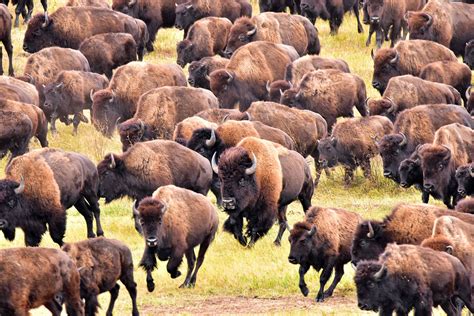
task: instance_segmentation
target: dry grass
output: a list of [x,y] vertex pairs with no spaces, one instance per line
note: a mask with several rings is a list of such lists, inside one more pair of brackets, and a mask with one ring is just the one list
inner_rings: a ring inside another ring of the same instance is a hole
[[[205,300],[218,301],[222,298],[237,297],[241,302],[242,310],[235,306],[228,311],[234,314],[264,312],[257,302],[254,310],[244,298],[302,299],[298,286],[298,268],[288,263],[287,258],[289,250],[286,233],[282,247],[277,248],[271,244],[276,234],[276,227],[251,250],[244,249],[230,236],[220,230],[215,241],[211,246],[199,275],[196,289],[177,289],[183,278],[172,280],[166,272],[165,263],[159,263],[159,270],[154,273],[157,286],[154,293],[147,293],[144,272],[137,268],[135,276],[139,287],[138,303],[143,315],[155,315],[161,313],[192,313],[198,311],[212,314],[223,312],[224,304],[214,310],[206,308]],[[377,158],[373,164],[375,170],[373,181],[366,181],[358,170],[354,185],[349,189],[343,189],[343,170],[337,167],[331,180],[324,176],[313,198],[313,205],[341,207],[359,212],[366,218],[382,218],[396,204],[402,202],[416,203],[420,201],[420,194],[413,189],[403,190],[381,176],[381,162]],[[362,77],[367,84],[369,96],[378,96],[370,84],[372,67],[369,48],[365,47],[365,34],[356,33],[356,22],[353,16],[347,14],[338,36],[330,37],[327,22],[318,21],[317,26],[320,32],[323,56],[342,58],[348,62],[352,71]],[[325,304],[317,304],[312,302],[318,288],[317,275],[314,271],[308,273],[307,282],[311,291],[309,296],[302,305],[277,305],[272,314],[290,313],[297,315],[313,313],[320,315],[363,315],[356,305],[352,270],[348,265],[346,274],[335,293],[338,298],[330,299]],[[117,136],[110,140],[103,137],[90,125],[80,124],[78,137],[72,137],[72,128],[59,124],[59,135],[55,138],[50,137],[50,146],[87,154],[95,163],[108,152],[119,152],[121,147]],[[144,246],[142,239],[134,230],[131,218],[131,200],[120,200],[107,205],[102,202],[103,225],[106,236],[124,241],[132,249],[135,265],[139,262]],[[155,52],[146,56],[145,61],[153,63],[175,61],[175,43],[182,38],[182,33],[173,29],[161,30],[155,44]],[[84,220],[73,208],[69,212],[66,242],[81,240],[87,236]],[[21,74],[28,55],[21,50],[25,25],[13,30],[16,74]],[[115,308],[115,315],[131,314],[130,299],[123,286]],[[290,225],[303,218],[299,203],[293,203],[288,209]],[[23,234],[19,233],[13,243],[0,239],[0,248],[23,246]],[[50,0],[50,13],[66,0]],[[45,235],[42,246],[55,247],[49,236]],[[104,308],[108,305],[109,294],[99,297]],[[34,310],[33,315],[47,315],[44,309]],[[203,309],[186,309],[185,306],[203,306]],[[219,210],[222,223],[226,216]],[[5,160],[1,162],[0,170],[4,170]],[[39,13],[39,1],[35,1]],[[36,141],[31,147],[39,147]]]

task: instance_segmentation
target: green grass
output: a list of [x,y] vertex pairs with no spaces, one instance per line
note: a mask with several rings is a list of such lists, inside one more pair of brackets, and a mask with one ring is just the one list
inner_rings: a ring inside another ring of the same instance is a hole
[[[272,314],[288,313],[298,315],[306,314],[329,315],[362,315],[355,302],[355,289],[352,280],[354,271],[347,265],[346,274],[335,292],[336,297],[323,304],[312,303],[318,288],[318,276],[313,270],[307,274],[307,282],[311,291],[309,298],[303,299],[298,288],[298,267],[288,264],[289,243],[285,232],[283,245],[278,249],[272,243],[277,231],[275,226],[252,250],[244,249],[229,235],[219,230],[215,241],[211,246],[199,275],[196,288],[182,290],[178,288],[183,278],[172,280],[166,272],[165,263],[160,262],[158,271],[154,272],[156,288],[154,293],[147,293],[144,272],[136,267],[135,277],[138,284],[138,304],[143,316],[163,313],[188,312],[190,307],[207,309],[206,299],[215,303],[232,297],[242,301],[241,306],[229,311],[234,313],[258,311],[259,305],[247,306],[245,299],[262,298],[294,300],[301,300],[307,305],[272,309]],[[420,203],[420,193],[413,189],[407,190],[400,189],[394,183],[383,178],[380,158],[373,161],[374,177],[371,181],[365,180],[359,170],[353,185],[350,189],[343,189],[343,170],[336,167],[332,180],[322,176],[320,185],[313,198],[313,205],[339,207],[359,212],[364,218],[381,219],[399,202]],[[338,36],[330,36],[327,22],[318,21],[317,25],[322,45],[322,56],[342,58],[348,62],[352,71],[362,77],[367,85],[369,96],[375,97],[379,94],[371,87],[372,63],[370,56],[370,48],[365,47],[366,34],[357,34],[355,17],[347,14]],[[78,137],[72,137],[72,128],[58,124],[59,135],[54,138],[49,134],[50,146],[83,153],[97,163],[107,152],[120,152],[120,142],[117,136],[111,139],[104,138],[90,125],[80,124]],[[120,200],[107,205],[101,201],[103,226],[107,237],[119,239],[127,244],[133,252],[135,266],[139,262],[145,243],[134,230],[131,215],[131,200]],[[176,61],[175,46],[183,33],[173,29],[161,30],[155,43],[156,51],[145,56],[145,61],[153,63]],[[86,238],[85,220],[72,208],[68,216],[66,243]],[[21,75],[28,55],[21,50],[25,26],[13,30],[14,46],[14,66],[16,75]],[[123,286],[115,308],[115,315],[128,315],[131,310],[130,298]],[[291,225],[304,217],[300,204],[296,202],[289,206],[288,216]],[[10,243],[0,238],[0,248],[23,246],[23,235],[20,231],[15,241]],[[41,245],[47,247],[57,247],[46,233]],[[66,0],[49,0],[51,13]],[[100,295],[101,305],[106,308],[110,295]],[[44,309],[33,310],[33,315],[47,315]],[[5,164],[4,159],[0,166],[2,178]],[[219,211],[221,222],[226,218],[223,212]],[[221,313],[225,311],[217,309],[208,313]],[[40,145],[35,141],[30,147],[36,148]],[[38,2],[36,12],[41,10]],[[4,55],[4,69],[7,61]]]

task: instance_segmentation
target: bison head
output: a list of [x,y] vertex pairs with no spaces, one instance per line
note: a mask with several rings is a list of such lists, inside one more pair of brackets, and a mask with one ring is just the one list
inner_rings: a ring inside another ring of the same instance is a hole
[[218,134],[214,129],[206,128],[201,128],[194,131],[190,139],[186,145],[187,147],[201,155],[211,161],[213,154],[218,151],[220,152],[223,145],[222,141]]
[[456,171],[455,176],[458,186],[458,193],[461,197],[465,197],[469,191],[471,195],[474,191],[474,164],[469,164],[471,165],[466,165],[458,167]]
[[377,51],[375,55],[374,55],[372,50],[371,54],[374,61],[374,71],[372,81],[372,86],[379,91],[382,96],[387,86],[389,80],[393,77],[403,75],[399,68],[399,54],[395,49],[391,48],[384,48]]
[[401,161],[407,158],[409,154],[406,149],[408,142],[407,138],[404,134],[398,133],[400,134],[394,134],[386,135],[377,143],[380,154],[382,158],[384,171],[384,176],[388,178],[393,180],[398,183],[399,181],[399,174],[398,172]]
[[305,222],[300,222],[295,224],[293,228],[290,232],[289,240],[290,244],[290,253],[288,259],[291,264],[295,264],[310,265],[314,263],[314,258],[316,258],[314,243],[313,241],[317,231],[317,228],[313,225],[309,223]]
[[446,252],[452,255],[457,256],[454,252],[455,248],[453,242],[446,237],[444,236],[435,236],[437,237],[432,237],[424,240],[421,244],[422,247],[430,248],[437,251]]
[[423,174],[423,185],[425,190],[433,195],[440,197],[444,196],[443,190],[447,188],[452,177],[451,151],[447,146],[429,145],[424,145],[418,152],[421,162],[421,166]]
[[98,191],[100,197],[104,197],[106,203],[109,203],[116,199],[126,196],[128,191],[127,190],[128,186],[124,181],[126,171],[125,166],[121,158],[113,154],[109,154],[98,164],[97,168],[99,177],[99,187]]
[[47,47],[58,46],[63,46],[65,43],[56,43],[56,37],[54,31],[54,20],[46,14],[38,14],[33,17],[28,24],[28,26],[24,36],[23,49],[25,52],[32,53],[38,52],[40,50]]
[[113,10],[116,11],[129,15],[135,18],[139,18],[139,6],[135,4],[137,4],[137,0],[113,0],[112,7]]
[[127,150],[134,144],[138,142],[142,142],[152,140],[156,138],[156,137],[149,125],[144,123],[141,119],[132,118],[118,125],[118,129],[122,145],[123,153]]
[[299,100],[295,99],[298,94],[298,90],[295,88],[290,88],[292,89],[288,89],[282,93],[280,100],[280,103],[289,107],[296,107],[298,103]]
[[319,161],[324,168],[328,167],[331,168],[337,165],[338,160],[337,149],[337,139],[333,137],[329,137],[331,138],[326,138],[319,141],[318,144],[318,150],[320,154]]
[[221,108],[233,108],[240,99],[240,94],[238,90],[236,82],[235,73],[231,71],[223,69],[220,69],[215,71],[210,74],[210,85],[211,91],[217,96]]
[[314,24],[317,18],[319,17],[323,19],[323,20],[327,20],[331,17],[327,9],[326,5],[326,1],[322,0],[302,0],[300,5],[301,11],[301,15],[305,16],[307,18]]
[[254,22],[250,18],[246,17],[242,17],[237,19],[231,29],[228,40],[227,45],[224,52],[224,57],[230,58],[235,51],[240,47],[244,45],[253,41],[257,32],[257,28]]
[[188,70],[189,74],[188,81],[189,84],[194,87],[199,87],[204,88],[210,90],[210,84],[209,79],[208,66],[200,61],[194,61],[189,65]]
[[365,261],[360,263],[357,267],[355,278],[355,282],[357,291],[358,307],[363,310],[373,311],[377,312],[380,307],[387,304],[387,295],[387,291],[385,283],[389,282],[382,282],[387,276],[387,270],[385,266],[375,261]]
[[56,112],[61,105],[69,104],[70,101],[67,94],[64,93],[64,83],[60,83],[56,82],[57,83],[52,83],[44,86],[44,94],[45,100],[43,106],[43,110],[48,113],[52,113]]
[[385,226],[382,222],[366,221],[358,225],[353,241],[351,250],[352,262],[355,266],[362,260],[377,260],[380,255],[384,252],[386,246],[390,241],[384,231]]
[[400,164],[399,170],[400,184],[403,188],[408,188],[413,185],[421,182],[423,177],[420,161],[419,159],[413,159],[410,158],[403,160]]
[[382,99],[376,100],[369,99],[367,100],[367,104],[369,111],[370,115],[382,115],[387,117],[393,122],[395,121],[397,112],[397,106],[393,100],[391,98],[387,97],[383,97]]
[[[161,238],[163,218],[166,213],[167,209],[167,205],[163,202],[155,198],[147,197],[140,202],[137,210],[139,222],[141,226],[143,231],[143,235],[145,239],[147,246],[151,248],[159,247],[159,242]],[[162,260],[166,260],[169,258],[159,258]]]
[[371,1],[366,1],[366,5],[367,11],[369,17],[369,21],[371,25],[378,26],[380,23],[381,18],[383,14],[384,2],[384,0],[369,0]]
[[23,179],[19,183],[9,180],[0,180],[0,230],[2,230],[6,239],[12,241],[15,237],[16,217],[21,216],[21,207],[20,203],[21,195],[25,188],[25,183]]
[[177,44],[177,64],[179,65],[183,68],[189,63],[197,59],[198,59],[195,54],[194,49],[194,44],[189,40],[185,39]]
[[437,41],[437,33],[433,29],[433,19],[434,19],[432,15],[425,12],[413,12],[409,11],[405,16],[406,21],[407,20],[409,32],[410,34],[410,39],[419,39],[426,40]]
[[258,189],[256,180],[257,160],[254,154],[250,155],[244,148],[238,147],[233,147],[223,152],[217,165],[215,154],[212,159],[212,165],[214,172],[218,174],[221,189],[222,203],[225,210],[231,213],[239,213],[253,206],[258,198]]
[[119,100],[114,91],[108,88],[106,89],[100,90],[93,95],[92,114],[92,121],[95,128],[107,137],[111,137],[115,129],[116,124],[120,121],[121,115],[118,111],[118,104]]
[[196,20],[200,18],[198,12],[198,8],[194,8],[196,7],[190,1],[188,2],[177,5],[176,4],[175,14],[176,12],[175,27],[178,29],[183,30],[187,30]]
[[283,80],[278,80],[271,83],[267,82],[267,86],[266,86],[268,94],[268,100],[274,102],[279,103],[285,91],[289,89],[293,88],[293,84],[289,81]]
[[466,44],[464,58],[464,62],[469,66],[471,70],[474,70],[474,38],[467,43]]

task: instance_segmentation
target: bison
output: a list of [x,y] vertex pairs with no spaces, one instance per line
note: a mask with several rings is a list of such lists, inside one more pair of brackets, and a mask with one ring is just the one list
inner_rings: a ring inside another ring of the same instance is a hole
[[[215,153],[212,160],[213,171],[219,176],[222,201],[225,212],[230,215],[224,224],[224,230],[233,234],[242,246],[253,246],[257,240],[267,233],[277,218],[279,223],[279,230],[274,243],[280,245],[283,233],[288,227],[286,216],[287,205],[299,198],[305,212],[310,208],[314,187],[310,170],[304,158],[296,152],[285,148],[272,142],[252,137],[246,137],[234,147],[228,149],[222,153],[217,164]],[[246,236],[250,237],[249,245],[242,233],[244,216],[248,220]]]
[[467,101],[466,106],[467,111],[473,116],[474,116],[474,90],[472,90],[472,85],[466,92],[466,97]]
[[[317,271],[323,269],[320,276],[320,287],[316,299],[317,302],[322,302],[326,298],[330,297],[344,274],[344,265],[351,260],[351,242],[357,226],[362,220],[361,216],[355,213],[341,209],[313,207],[308,210],[305,216],[305,220],[297,223],[293,227],[290,233],[289,239],[290,243],[290,253],[288,259],[291,264],[299,264],[299,287],[303,295],[307,297],[309,290],[305,282],[304,277],[308,270],[312,267]],[[324,288],[331,276],[334,268],[335,274],[334,280],[326,292]]]
[[287,7],[289,9],[291,14],[301,14],[300,5],[301,0],[259,0],[258,3],[260,12],[266,12],[270,11],[275,12],[285,12]]
[[453,52],[447,48],[435,42],[422,40],[411,40],[407,41],[400,41],[392,48],[383,48],[377,51],[372,57],[374,61],[374,70],[372,80],[372,86],[382,94],[383,94],[391,77],[410,74],[416,76],[420,74],[422,68],[428,64],[438,61],[458,61]]
[[105,135],[109,137],[113,134],[116,124],[124,121],[132,117],[135,113],[137,108],[137,104],[141,95],[155,88],[166,86],[186,86],[186,79],[182,70],[178,65],[168,64],[160,64],[156,65],[143,62],[130,62],[132,63],[119,67],[114,74],[107,88],[94,93],[93,97],[92,114],[92,121],[96,129]]
[[238,102],[240,111],[245,111],[253,101],[264,100],[267,98],[267,94],[266,85],[267,81],[272,82],[279,79],[283,79],[286,64],[291,62],[299,57],[294,49],[289,50],[287,46],[268,42],[258,41],[247,44],[236,51],[232,56],[226,68],[222,69],[216,70],[210,74],[210,85],[212,92],[218,97],[221,108],[233,108]]
[[227,41],[232,24],[227,18],[208,17],[196,21],[191,27],[185,39],[177,44],[177,64],[184,68],[189,63],[200,60],[205,57],[210,57],[216,54],[222,54],[227,42]]
[[139,316],[136,302],[137,290],[133,275],[133,263],[132,254],[129,248],[123,243],[117,240],[100,237],[73,243],[67,243],[60,248],[69,255],[79,270],[80,276],[80,288],[81,298],[85,299],[85,311],[87,315],[96,315],[99,304],[97,298],[98,295],[104,292],[110,292],[111,298],[106,315],[112,315],[113,308],[116,300],[119,294],[120,287],[117,281],[119,280],[124,284],[132,299],[132,316]]
[[350,73],[350,70],[347,62],[341,59],[332,58],[316,56],[303,56],[294,61],[286,67],[285,74],[285,80],[295,85],[299,84],[304,75],[312,71],[322,69],[337,69],[343,72]]
[[[79,51],[87,58],[91,67],[91,71],[101,74],[105,74],[110,79],[115,68],[137,60],[137,45],[132,35],[125,33],[104,33],[89,37],[82,42],[79,47]],[[139,60],[143,60],[143,56],[140,56]]]
[[251,18],[245,17],[240,18],[232,25],[224,54],[227,57],[231,57],[234,52],[240,47],[251,42],[258,41],[265,41],[293,46],[299,55],[312,54],[319,54],[320,50],[320,44],[317,31],[313,24],[306,18],[298,15],[292,15],[284,13],[265,12]]
[[[166,140],[157,140],[135,144],[123,154],[108,154],[97,166],[99,177],[99,196],[104,197],[106,204],[123,197],[130,197],[138,201],[152,194],[158,187],[171,184],[189,189],[205,195],[208,193],[212,178],[212,172],[210,164],[205,158],[193,151],[175,142]],[[141,227],[134,212],[135,225],[136,231],[141,232]]]
[[6,168],[6,178],[0,181],[1,200],[0,217],[0,228],[3,232],[6,239],[12,241],[15,237],[15,227],[21,228],[25,234],[25,245],[30,246],[38,246],[46,229],[47,223],[52,240],[62,246],[66,227],[66,210],[73,206],[81,213],[87,222],[87,237],[95,237],[93,230],[93,217],[95,217],[97,228],[97,235],[103,235],[100,219],[100,213],[97,192],[99,182],[97,170],[93,163],[84,155],[55,149],[45,149],[36,150],[14,159]]
[[9,161],[17,156],[21,155],[28,151],[29,141],[34,134],[33,127],[33,123],[27,115],[21,112],[6,111],[2,109],[0,111],[0,159],[6,156],[8,152],[12,152]]
[[466,43],[464,55],[464,61],[470,68],[472,71],[474,68],[474,39],[473,39]]
[[[188,265],[186,277],[181,287],[195,287],[197,274],[203,262],[206,253],[217,232],[219,220],[216,209],[206,197],[202,195],[189,190],[171,185],[167,185],[156,190],[151,197],[146,198],[140,202],[137,210],[143,230],[145,242],[145,249],[140,265],[147,272],[147,288],[150,293],[155,287],[152,272],[157,266],[156,257],[162,261],[168,261],[167,270],[173,280],[182,274],[178,269],[185,254]],[[194,248],[200,246],[196,264]]]
[[124,152],[132,145],[137,142],[155,139],[171,139],[176,124],[187,118],[207,109],[216,108],[219,106],[217,98],[209,91],[204,89],[188,87],[164,87],[151,90],[140,97],[134,117],[120,124],[118,128]]
[[421,166],[420,159],[418,154],[418,150],[422,145],[418,145],[414,152],[406,159],[402,160],[398,169],[400,181],[400,186],[404,188],[408,188],[413,185],[422,192],[422,203],[429,203],[429,192],[426,191],[423,185],[423,172]]
[[[11,15],[8,10],[6,6],[0,3],[0,41],[2,41],[4,49],[7,52],[9,64],[8,72],[9,76],[14,76],[13,61],[12,62],[13,56],[13,48],[11,36],[11,29],[12,25],[11,20]],[[0,46],[0,75],[3,75],[2,54],[2,50]]]
[[172,139],[177,142],[181,144],[186,146],[189,141],[193,135],[194,131],[202,128],[217,129],[218,125],[214,122],[210,122],[198,116],[193,116],[183,120],[176,125],[174,130]]
[[387,116],[393,123],[399,113],[407,109],[424,104],[456,104],[461,105],[462,102],[460,93],[456,89],[449,85],[425,80],[409,75],[393,77],[389,80],[387,87],[382,95],[382,99],[376,100],[367,100],[370,115],[382,115]]
[[108,79],[104,76],[89,72],[75,71],[62,71],[57,76],[56,80],[44,87],[44,91],[45,101],[43,105],[43,109],[50,114],[51,130],[53,134],[57,134],[55,123],[57,118],[62,118],[63,121],[69,122],[69,115],[73,115],[73,135],[77,135],[78,124],[82,121],[88,123],[87,118],[83,115],[83,110],[88,109],[90,110],[92,106],[92,96],[95,91],[105,89],[109,83]]
[[34,105],[39,106],[39,96],[37,91],[34,85],[12,77],[0,76],[0,92],[1,98],[19,102],[26,103]]
[[474,195],[474,163],[463,165],[457,168],[455,175],[456,180],[458,189],[457,188],[458,193],[461,197],[465,197],[468,195]]
[[393,125],[389,119],[381,116],[370,116],[372,117],[354,118],[336,123],[331,136],[319,141],[318,148],[320,155],[320,164],[324,167],[333,167],[339,164],[343,164],[345,171],[345,175],[344,179],[346,187],[350,184],[354,177],[354,170],[360,165],[366,178],[371,178],[371,174],[370,159],[378,155],[378,150],[376,140],[390,133],[393,129]]
[[198,61],[194,61],[189,64],[188,71],[189,75],[188,80],[189,85],[198,88],[202,88],[210,90],[210,80],[209,74],[216,70],[221,69],[226,67],[229,61],[230,60],[219,56],[214,56],[212,57],[205,57]]

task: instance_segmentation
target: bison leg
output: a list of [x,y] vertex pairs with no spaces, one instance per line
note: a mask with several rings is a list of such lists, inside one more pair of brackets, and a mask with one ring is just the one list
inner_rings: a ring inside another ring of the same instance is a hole
[[93,231],[93,215],[91,211],[89,209],[84,197],[81,197],[76,203],[74,206],[84,218],[86,222],[87,230],[87,237],[90,238],[94,238],[95,236],[94,232]]
[[401,26],[400,21],[395,21],[392,27],[391,34],[391,46],[389,47],[393,48],[396,43],[400,38],[401,34]]
[[155,287],[154,281],[152,275],[152,271],[157,267],[157,263],[155,253],[155,249],[151,248],[146,245],[145,250],[139,265],[140,266],[144,268],[147,274],[146,280],[147,284],[147,288],[149,292],[153,292],[153,291]]
[[299,270],[299,287],[301,292],[305,297],[309,294],[309,290],[307,286],[304,278],[306,274],[310,267],[310,265],[300,265]]
[[48,9],[47,0],[41,0],[41,3],[43,7],[45,13],[46,13]]
[[90,191],[92,192],[84,192],[84,198],[87,200],[85,201],[88,205],[89,210],[94,216],[96,223],[96,230],[97,236],[103,236],[104,234],[103,229],[101,225],[100,214],[100,209],[96,192]]
[[4,47],[6,52],[7,52],[9,64],[8,72],[9,76],[14,76],[13,61],[13,48],[11,39],[11,35],[9,34],[7,38],[3,42]]
[[368,159],[361,162],[360,166],[363,171],[364,176],[366,179],[370,179],[372,178],[371,171],[370,160]]
[[194,287],[196,283],[197,275],[198,272],[204,260],[204,258],[208,248],[214,237],[214,233],[213,233],[206,237],[206,238],[200,245],[199,251],[198,254],[197,263],[194,271],[190,281],[190,284]]
[[167,266],[167,270],[170,275],[172,279],[178,278],[181,274],[181,273],[178,269],[182,261],[183,257],[183,253],[181,253],[175,250],[168,261]]
[[450,195],[447,195],[443,197],[443,202],[447,207],[449,209],[454,209],[454,208],[453,204],[451,200],[452,200]]
[[359,2],[357,1],[355,1],[353,8],[352,8],[356,18],[357,22],[358,33],[363,33],[364,30],[362,25],[360,21],[359,12]]
[[62,308],[60,305],[53,301],[47,302],[44,306],[51,312],[52,316],[60,316],[62,309]]
[[304,213],[308,212],[307,211],[311,206],[311,200],[314,193],[314,185],[312,181],[306,181],[298,197],[299,200],[302,205]]
[[54,112],[51,116],[50,121],[50,125],[51,125],[50,129],[53,136],[57,136],[58,133],[56,127],[55,123],[58,118],[57,114],[55,113]]
[[242,231],[243,227],[243,220],[242,216],[231,214],[227,220],[225,221],[223,226],[224,230],[229,232],[233,234],[234,238],[237,239],[242,246],[247,246],[247,240],[243,235]]
[[90,316],[96,315],[98,310],[99,303],[97,297],[97,295],[92,294],[85,298],[85,315]]
[[63,244],[63,239],[65,234],[66,226],[66,215],[64,210],[60,210],[58,213],[51,218],[48,224],[49,228],[50,235],[53,241],[59,245],[60,246],[64,245]]
[[184,282],[180,286],[180,288],[187,288],[191,286],[190,281],[192,273],[194,269],[196,258],[195,253],[193,248],[189,248],[185,253],[185,254],[187,261],[187,265],[188,265],[186,277]]
[[378,49],[380,49],[384,41],[384,32],[382,28],[379,28],[376,32],[376,45]]
[[77,137],[78,127],[81,121],[81,117],[77,114],[75,114],[73,118],[73,135]]
[[344,180],[346,189],[350,185],[354,178],[354,167],[352,166],[344,166],[345,172]]
[[427,192],[423,190],[422,191],[422,202],[426,204],[429,202],[429,192]]
[[369,27],[369,31],[367,39],[365,45],[366,43],[366,47],[370,46],[371,40],[372,37],[374,32],[374,28],[372,24],[370,24]]
[[289,230],[289,226],[287,220],[286,214],[287,206],[280,206],[278,211],[278,215],[279,229],[277,236],[274,242],[275,246],[281,246],[281,239],[283,235],[283,234],[288,227],[288,231]]
[[113,312],[114,306],[119,294],[120,288],[119,284],[115,284],[115,286],[108,292],[112,295],[111,296],[110,302],[106,313],[106,316],[112,316],[113,314]]
[[461,315],[462,305],[461,306],[461,307],[458,312],[458,310],[457,306],[455,306],[454,302],[451,300],[449,300],[441,304],[440,305],[443,310],[446,314],[448,316],[452,316]]
[[334,290],[344,274],[344,264],[342,263],[338,263],[335,267],[335,276],[333,281],[328,290],[324,292],[324,298],[326,298],[332,296]]
[[319,302],[323,302],[324,300],[324,288],[327,282],[330,278],[334,267],[334,260],[331,259],[325,267],[324,267],[322,272],[320,276],[320,288],[316,297],[316,301]]
[[[64,299],[66,306],[67,315],[84,315],[84,305],[80,296],[80,278],[79,273],[72,273],[72,272],[64,277],[63,284],[63,289]],[[75,266],[70,269],[76,269]]]
[[24,229],[25,237],[25,244],[26,246],[35,247],[39,246],[40,243],[42,239],[42,235],[46,232],[46,225],[43,223],[38,223],[32,224],[31,222],[28,228],[29,229]]
[[125,286],[131,298],[132,302],[132,316],[138,316],[139,314],[136,301],[137,293],[137,285],[135,281],[134,282],[133,269],[133,265],[131,262],[131,264],[125,272],[121,277],[120,279],[121,281]]

